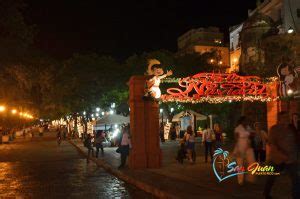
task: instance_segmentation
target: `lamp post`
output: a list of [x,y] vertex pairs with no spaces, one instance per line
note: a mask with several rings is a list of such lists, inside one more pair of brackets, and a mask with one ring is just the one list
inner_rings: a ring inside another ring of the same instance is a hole
[[163,126],[163,109],[161,107],[160,111],[162,120],[161,123]]

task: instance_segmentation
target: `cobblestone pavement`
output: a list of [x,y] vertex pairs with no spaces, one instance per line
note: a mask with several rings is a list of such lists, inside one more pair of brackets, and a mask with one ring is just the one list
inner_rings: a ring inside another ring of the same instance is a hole
[[25,139],[21,138],[13,143],[0,145],[0,198],[80,198],[152,198],[152,196],[136,188],[121,181],[103,170],[92,163],[87,164],[85,158],[79,154],[75,148],[66,141],[62,142],[61,146],[58,146],[54,138],[46,135],[42,138],[29,138]]

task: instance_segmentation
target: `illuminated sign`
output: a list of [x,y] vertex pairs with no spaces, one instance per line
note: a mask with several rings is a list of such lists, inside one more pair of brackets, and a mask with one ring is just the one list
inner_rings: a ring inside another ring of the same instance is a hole
[[267,84],[263,83],[259,77],[255,76],[240,76],[234,73],[227,74],[217,73],[199,73],[193,76],[184,78],[178,80],[179,88],[167,88],[167,94],[161,95],[161,100],[164,102],[170,102],[174,101],[185,102],[197,103],[202,102],[217,103],[221,103],[227,101],[270,101],[276,98],[278,96],[273,96],[267,92]]

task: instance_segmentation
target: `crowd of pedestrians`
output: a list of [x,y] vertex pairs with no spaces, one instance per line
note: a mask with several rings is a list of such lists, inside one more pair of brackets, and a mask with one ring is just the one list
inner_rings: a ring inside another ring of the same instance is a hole
[[[257,162],[262,165],[274,166],[276,172],[280,172],[285,171],[288,175],[291,181],[292,187],[292,194],[293,198],[300,198],[299,192],[300,192],[299,176],[296,170],[299,168],[300,142],[300,136],[299,115],[295,113],[292,116],[291,120],[289,120],[290,116],[288,112],[280,112],[278,115],[278,123],[272,127],[268,133],[262,129],[261,123],[257,122],[252,125],[246,116],[240,117],[234,130],[234,139],[233,158],[236,159],[237,165],[241,168],[245,168],[252,163]],[[223,143],[223,137],[219,125],[218,125],[211,129],[206,125],[202,133],[202,140],[204,152],[204,161],[207,162],[209,156],[212,163],[213,160],[213,151],[218,148],[222,147]],[[187,159],[191,163],[195,163],[195,137],[191,126],[188,126],[184,135],[180,142],[180,147],[177,153],[176,159],[179,163],[183,163],[183,159]],[[272,198],[270,194],[275,181],[279,177],[276,175],[268,175],[264,189],[264,195],[266,199]],[[255,175],[248,175],[239,174],[237,176],[238,184],[243,185],[246,181],[250,183],[255,183]],[[268,157],[267,155],[267,148],[269,148]]]
[[[101,152],[101,156],[104,156],[104,148],[103,143],[107,141],[106,136],[107,138],[107,134],[102,130],[97,130],[93,135],[89,134],[84,135],[84,140],[83,142],[85,147],[87,148],[88,152],[87,162],[89,162],[90,158],[93,157],[99,158],[100,150]],[[120,153],[120,166],[117,168],[121,169],[125,167],[127,158],[128,157],[131,146],[130,133],[130,129],[129,125],[124,125],[121,129],[121,130],[120,134],[118,134],[115,140],[115,144],[117,147],[116,153]],[[93,149],[96,148],[96,151]]]

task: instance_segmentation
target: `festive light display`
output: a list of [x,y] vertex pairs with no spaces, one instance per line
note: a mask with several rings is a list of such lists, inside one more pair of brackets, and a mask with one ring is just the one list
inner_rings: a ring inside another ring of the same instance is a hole
[[[263,102],[275,100],[279,97],[273,96],[272,93],[267,91],[267,84],[262,82],[261,78],[254,76],[240,76],[234,73],[227,74],[217,73],[199,73],[193,76],[179,79],[178,83],[181,88],[167,88],[167,94],[161,95],[161,100],[164,102],[172,102],[179,101],[177,102],[200,103],[206,102],[211,103],[218,103],[238,101],[261,101]],[[273,78],[268,80],[270,82],[277,81]]]

